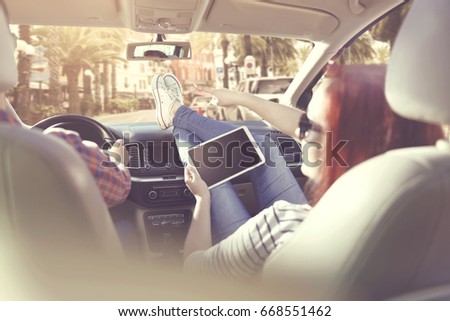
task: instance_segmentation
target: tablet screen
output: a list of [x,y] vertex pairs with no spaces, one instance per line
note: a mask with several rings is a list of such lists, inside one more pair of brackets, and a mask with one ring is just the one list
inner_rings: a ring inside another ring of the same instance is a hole
[[210,189],[224,182],[240,175],[264,163],[265,159],[262,153],[248,129],[244,126],[236,129],[193,147],[188,150],[190,164],[197,168],[198,172]]

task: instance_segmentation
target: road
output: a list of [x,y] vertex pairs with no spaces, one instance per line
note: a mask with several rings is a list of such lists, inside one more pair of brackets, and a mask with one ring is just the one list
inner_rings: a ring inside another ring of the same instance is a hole
[[114,114],[102,115],[94,117],[97,120],[104,124],[123,123],[128,123],[151,122],[156,122],[156,116],[155,109],[151,110],[141,110],[133,112],[122,113],[118,114]]

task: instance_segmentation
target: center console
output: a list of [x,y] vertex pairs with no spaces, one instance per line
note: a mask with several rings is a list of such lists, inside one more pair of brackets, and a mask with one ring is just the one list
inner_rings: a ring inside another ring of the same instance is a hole
[[[174,140],[172,131],[161,131],[157,125],[152,123],[141,124],[118,124],[113,127],[119,138],[123,138],[130,157],[129,169],[132,177],[132,186],[127,202],[109,210],[117,227],[124,226],[125,234],[119,231],[125,250],[128,254],[149,257],[181,261],[182,251],[195,204],[195,199],[184,183],[184,170]],[[267,128],[262,122],[239,122],[236,126],[246,125],[252,133],[263,135],[270,135],[277,145],[294,175],[299,180],[304,179],[300,176],[301,155],[300,146],[292,139],[275,130]],[[252,183],[247,173],[232,180],[233,186],[237,194],[250,213],[255,214],[259,212]]]
[[191,212],[188,210],[181,210],[177,211],[163,211],[158,213],[148,212],[144,213],[144,219],[147,235],[148,247],[151,252],[156,253],[177,253],[183,244],[187,234],[191,219]]

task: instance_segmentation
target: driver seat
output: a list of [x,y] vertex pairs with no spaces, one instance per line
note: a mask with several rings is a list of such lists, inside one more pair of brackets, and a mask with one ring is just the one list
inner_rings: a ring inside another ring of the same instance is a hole
[[[435,146],[398,149],[368,160],[346,172],[327,192],[313,209],[309,216],[296,231],[292,239],[269,257],[262,274],[262,282],[284,299],[333,300],[434,299],[450,300],[450,142],[440,139]],[[428,0],[415,0],[397,38],[390,60],[386,83],[386,96],[394,111],[407,118],[442,125],[450,125],[450,80],[448,52],[450,48],[450,22],[448,15],[450,4],[449,0],[435,0],[431,6]]]
[[[72,293],[80,288],[80,284],[84,279],[97,279],[111,262],[119,263],[123,257],[123,251],[109,212],[92,176],[84,162],[74,149],[60,139],[43,135],[39,132],[0,122],[0,298],[15,299],[43,298],[42,292],[63,293],[70,279],[71,286],[68,291]],[[0,84],[1,98],[5,99],[6,109],[12,109],[3,94],[10,88],[14,87],[18,78],[13,44],[4,5],[0,3]],[[30,290],[34,288],[38,291],[34,297]],[[93,274],[93,278],[85,278]]]
[[63,242],[73,246],[97,246],[103,250],[120,248],[120,243],[108,210],[101,194],[91,174],[80,156],[67,144],[57,137],[44,135],[39,131],[4,125],[0,125],[0,153],[1,157],[0,166],[0,202],[1,224],[2,228],[8,226],[18,234],[30,239],[31,243],[42,242],[51,247],[58,246],[64,246]]
[[[74,149],[58,138],[43,135],[38,131],[0,124],[0,252],[8,257],[1,258],[2,264],[9,264],[9,268],[14,270],[16,277],[18,271],[29,268],[29,274],[41,273],[52,276],[57,274],[70,275],[81,268],[93,267],[93,263],[98,263],[105,259],[120,258],[123,253],[118,236],[105,203],[86,165]],[[7,281],[13,274],[0,275]],[[41,279],[33,277],[33,281]]]

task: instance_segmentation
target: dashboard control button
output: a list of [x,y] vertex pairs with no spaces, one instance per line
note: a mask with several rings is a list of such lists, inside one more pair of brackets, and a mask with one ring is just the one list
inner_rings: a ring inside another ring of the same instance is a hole
[[157,192],[155,191],[151,191],[148,193],[148,197],[153,200],[157,198],[158,196]]
[[183,191],[184,196],[186,197],[190,197],[192,195],[191,191],[187,188],[186,187]]

